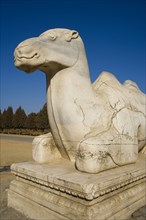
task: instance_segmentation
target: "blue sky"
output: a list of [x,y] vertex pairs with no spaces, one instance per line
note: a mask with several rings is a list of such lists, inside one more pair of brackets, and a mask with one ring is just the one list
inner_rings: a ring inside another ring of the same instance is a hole
[[13,61],[13,52],[18,43],[26,39],[36,36],[49,29],[60,27],[76,30],[79,32],[84,42],[88,59],[92,83],[96,79],[101,72],[105,70],[113,73],[119,80],[122,84],[126,79],[130,79],[136,82],[143,92],[146,92],[146,76],[145,61],[146,57],[145,52],[145,29],[146,1],[142,0],[20,0],[1,0],[1,39],[0,62],[1,70],[1,109],[7,108],[8,106],[12,106],[15,111],[20,105],[25,109],[26,113],[37,112],[41,109],[46,100],[45,77],[43,73],[38,71],[29,75],[15,68]]

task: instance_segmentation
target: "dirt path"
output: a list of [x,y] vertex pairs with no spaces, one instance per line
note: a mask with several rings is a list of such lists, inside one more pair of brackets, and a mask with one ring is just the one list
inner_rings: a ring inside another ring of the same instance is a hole
[[12,141],[27,142],[32,143],[32,141],[34,138],[34,136],[23,135],[19,135],[7,134],[0,134],[0,140],[3,140],[10,141],[8,140]]
[[5,140],[1,140],[0,145],[0,167],[9,166],[13,163],[28,161],[31,161],[32,159],[32,144],[30,143],[21,142],[17,141]]
[[32,152],[32,147],[31,143],[25,142],[16,141],[12,140],[2,140],[1,138],[0,147],[0,220],[27,220],[28,218],[20,213],[11,208],[8,208],[7,205],[7,190],[11,181],[16,178],[15,177],[14,175],[10,173],[10,167],[12,163],[14,163],[28,161],[32,160],[32,155],[31,150]]

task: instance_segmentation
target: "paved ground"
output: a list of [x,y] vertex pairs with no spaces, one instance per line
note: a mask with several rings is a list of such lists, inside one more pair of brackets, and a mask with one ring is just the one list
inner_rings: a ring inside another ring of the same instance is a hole
[[131,218],[127,220],[146,220],[146,206],[145,206],[141,208],[132,214]]

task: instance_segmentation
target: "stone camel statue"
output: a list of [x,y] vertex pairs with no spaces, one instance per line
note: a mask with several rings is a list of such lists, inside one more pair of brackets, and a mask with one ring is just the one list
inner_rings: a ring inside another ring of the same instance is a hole
[[146,134],[145,130],[146,122],[146,95],[142,93],[136,84],[128,79],[123,85],[110,72],[102,72],[95,82],[91,85],[87,60],[83,42],[77,31],[65,29],[52,29],[43,33],[39,36],[24,41],[17,46],[14,53],[16,67],[28,73],[33,72],[38,69],[46,74],[47,88],[47,102],[48,116],[51,129],[51,133],[36,137],[33,141],[33,159],[40,163],[46,163],[61,158],[67,159],[75,162],[76,168],[81,171],[91,173],[95,173],[112,168],[136,162],[139,151],[146,152]]

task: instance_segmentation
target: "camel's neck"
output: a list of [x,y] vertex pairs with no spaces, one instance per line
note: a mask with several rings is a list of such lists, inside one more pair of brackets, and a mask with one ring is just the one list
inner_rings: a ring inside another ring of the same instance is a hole
[[76,73],[77,71],[79,75],[86,78],[86,79],[90,81],[89,69],[87,60],[84,48],[81,49],[80,47],[80,51],[79,56],[77,61],[72,67],[72,69],[76,71]]
[[59,64],[57,64],[53,62],[49,65],[49,68],[48,66],[44,67],[40,67],[39,69],[43,72],[45,73],[46,77],[46,90],[48,90],[50,83],[51,79],[58,73],[61,72],[59,71],[63,69],[61,68],[65,68],[65,67]]
[[[47,69],[43,68],[42,71],[46,73],[47,89],[49,88],[50,83],[51,79],[55,78],[59,80],[61,83],[61,81],[67,79],[65,78],[69,78],[71,79],[73,85],[74,80],[76,81],[85,88],[85,86],[87,91],[88,88],[92,89],[91,84],[89,72],[88,64],[85,53],[84,48],[80,48],[80,51],[79,56],[77,60],[73,66],[64,68],[66,67],[63,66],[55,63],[52,63]],[[81,85],[81,87],[80,90],[82,87]]]
[[[47,84],[47,99],[48,115],[51,129],[55,142],[57,145],[60,152],[64,158],[68,157],[73,159],[75,154],[74,150],[68,154],[65,149],[70,149],[70,144],[76,148],[77,142],[81,140],[84,135],[90,131],[90,127],[95,123],[94,119],[97,114],[95,110],[95,105],[92,111],[92,116],[90,118],[89,105],[95,104],[95,98],[94,94],[90,80],[88,66],[85,54],[85,52],[80,51],[79,57],[76,62],[73,66],[61,69],[53,64],[50,69],[46,72]],[[79,129],[73,129],[77,127]],[[65,140],[71,140],[69,142]]]

